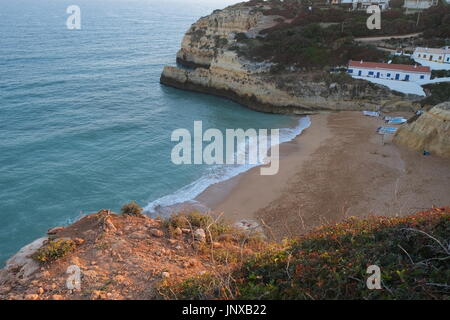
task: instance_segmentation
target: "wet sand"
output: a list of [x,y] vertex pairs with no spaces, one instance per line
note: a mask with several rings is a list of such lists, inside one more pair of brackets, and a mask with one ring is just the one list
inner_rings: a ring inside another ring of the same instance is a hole
[[233,178],[221,183],[213,185],[195,199],[210,208],[215,212],[223,212],[225,217],[231,221],[238,221],[244,219],[254,219],[254,213],[258,210],[265,207],[283,195],[284,188],[292,177],[292,173],[301,171],[302,165],[308,158],[326,139],[330,137],[330,133],[326,125],[328,115],[314,115],[309,117],[311,118],[311,126],[303,131],[304,132],[293,140],[280,145],[280,160],[279,171],[276,175],[270,176],[264,176],[260,175],[260,167],[256,167]]
[[388,138],[383,145],[381,136],[376,133],[376,128],[385,123],[380,119],[363,116],[361,112],[341,112],[311,116],[312,125],[295,139],[280,146],[280,172],[273,176],[261,176],[258,167],[222,183],[211,186],[195,199],[218,213],[223,212],[223,216],[232,223],[243,220],[254,221],[265,227],[266,233],[278,239],[288,236],[297,236],[323,223],[333,223],[352,216],[382,215],[386,216],[405,215],[435,206],[450,205],[450,160],[431,156],[425,156],[396,146]]

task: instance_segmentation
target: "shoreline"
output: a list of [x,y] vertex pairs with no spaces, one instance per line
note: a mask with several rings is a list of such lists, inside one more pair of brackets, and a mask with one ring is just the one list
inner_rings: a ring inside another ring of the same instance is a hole
[[249,96],[243,96],[230,89],[218,88],[192,83],[188,81],[182,82],[178,81],[167,76],[163,73],[160,78],[160,83],[166,86],[185,91],[206,94],[227,99],[255,111],[274,114],[289,114],[302,116],[316,114],[314,113],[330,110],[322,109],[316,107],[312,108],[308,107],[302,107],[291,105],[287,105],[282,107],[278,107],[271,104],[262,102],[257,99],[255,95]]
[[[281,143],[279,147],[280,157],[280,168],[278,174],[271,176],[260,176],[260,170],[261,166],[257,166],[236,176],[219,183],[210,186],[198,196],[194,200],[216,213],[224,212],[224,218],[233,222],[237,222],[241,220],[254,220],[252,212],[264,207],[272,201],[276,200],[282,193],[282,186],[289,181],[291,172],[300,170],[302,164],[318,147],[322,143],[328,138],[330,134],[327,130],[323,130],[323,126],[329,115],[327,112],[322,114],[310,115],[311,125],[298,135],[292,140]],[[261,183],[268,188],[258,188],[258,195],[244,192],[247,188],[254,189],[255,184]],[[291,161],[294,156],[296,161]]]
[[[425,157],[419,153],[401,148],[393,143],[391,137],[382,144],[381,136],[376,133],[376,129],[385,123],[382,119],[363,116],[361,112],[345,112],[311,115],[311,125],[293,140],[280,144],[280,172],[273,176],[261,176],[257,166],[232,178],[209,187],[194,200],[217,214],[223,213],[223,218],[229,222],[262,227],[274,238],[279,240],[288,236],[299,236],[321,225],[341,221],[351,216],[364,217],[372,215],[390,216],[407,215],[425,208],[448,205],[450,194],[450,163],[444,159],[434,156]],[[411,113],[393,113],[392,115],[411,116]]]
[[[184,189],[192,191],[197,185],[197,183],[207,176],[205,176],[180,189],[174,193],[159,198],[147,204],[144,208],[144,212],[150,217],[165,216],[170,216],[173,212],[198,211],[205,213],[211,211],[211,209],[219,200],[224,198],[231,190],[245,173],[252,170],[260,170],[261,167],[268,167],[269,165],[255,164],[257,165],[239,165],[234,172],[228,172],[216,181],[208,181],[208,185],[199,187],[200,191],[194,191],[196,195],[191,194],[192,198],[166,204],[168,198],[172,198],[175,194],[183,193]],[[293,116],[292,120],[296,122],[295,126],[277,128],[280,130],[279,151],[280,158],[282,159],[286,143],[294,142],[300,136],[311,126],[311,116]],[[204,195],[206,192],[206,198]]]

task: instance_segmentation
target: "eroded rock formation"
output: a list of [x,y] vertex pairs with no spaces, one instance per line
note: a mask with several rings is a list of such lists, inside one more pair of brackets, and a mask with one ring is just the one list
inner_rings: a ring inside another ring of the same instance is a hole
[[264,29],[274,26],[282,17],[265,15],[256,7],[249,7],[245,2],[221,10],[217,10],[193,24],[184,37],[181,47],[177,55],[178,66],[165,66],[161,78],[161,83],[178,88],[212,94],[228,98],[255,110],[274,113],[285,113],[308,114],[321,111],[356,110],[368,109],[373,110],[381,108],[394,109],[401,99],[408,104],[407,108],[414,109],[413,104],[402,94],[390,91],[387,87],[330,73],[326,71],[307,71],[294,69],[281,73],[271,73],[271,63],[251,61],[238,54],[236,48],[240,45],[235,38],[238,33],[245,33],[248,38],[254,38]]
[[414,121],[403,125],[397,132],[393,142],[406,146],[411,149],[419,151],[426,151],[439,156],[450,158],[450,101],[437,105],[423,114]]

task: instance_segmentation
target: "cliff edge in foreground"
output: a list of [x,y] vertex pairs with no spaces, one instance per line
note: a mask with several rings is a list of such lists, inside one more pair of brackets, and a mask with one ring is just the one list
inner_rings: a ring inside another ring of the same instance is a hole
[[394,138],[394,142],[414,150],[421,151],[427,151],[433,154],[443,157],[450,158],[450,101],[448,101],[437,105],[428,111],[419,116],[417,119],[400,127]]
[[[375,109],[386,106],[391,110],[413,110],[412,104],[405,95],[391,91],[386,87],[361,80],[354,79],[344,73],[330,73],[328,68],[308,68],[295,65],[284,66],[280,72],[279,65],[265,60],[256,60],[241,53],[244,47],[248,48],[252,42],[259,43],[266,35],[261,32],[290,22],[287,18],[271,13],[269,4],[254,3],[242,3],[216,11],[194,23],[185,35],[177,57],[178,66],[165,66],[161,76],[161,83],[172,87],[217,95],[228,98],[255,110],[274,113],[309,114],[324,111]],[[346,39],[335,39],[335,43],[327,45],[331,46],[346,47],[350,54],[353,47],[345,44]],[[248,43],[242,43],[243,38]]]
[[[155,220],[142,215],[112,214],[106,210],[87,216],[70,226],[51,229],[48,236],[27,246],[7,262],[7,266],[0,272],[0,299],[56,300],[69,299],[321,299],[448,299],[450,295],[450,245],[448,238],[450,231],[450,208],[436,208],[413,216],[397,218],[373,217],[364,220],[352,218],[339,224],[324,226],[298,239],[275,243],[268,241],[254,233],[230,227],[209,217],[194,213],[176,215],[166,220]],[[367,267],[377,265],[381,271],[381,290],[369,290],[367,286]],[[79,270],[79,287],[68,287],[66,282]]]

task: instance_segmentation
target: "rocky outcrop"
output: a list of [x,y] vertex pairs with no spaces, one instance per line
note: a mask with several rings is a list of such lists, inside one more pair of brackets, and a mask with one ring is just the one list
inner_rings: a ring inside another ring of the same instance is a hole
[[[185,35],[182,42],[181,48],[177,54],[177,61],[188,66],[198,66],[209,67],[212,61],[217,55],[219,50],[223,49],[234,38],[233,33],[245,32],[257,26],[261,20],[266,21],[262,13],[247,7],[234,6],[223,10],[216,10],[211,15],[202,18],[192,25]],[[265,24],[268,28],[271,24]]]
[[394,138],[394,142],[398,144],[403,145],[411,149],[419,151],[424,151],[424,150],[442,157],[450,158],[450,101],[437,105],[427,112],[426,112],[412,122],[403,125],[397,132]]
[[[248,255],[254,252],[250,243],[243,244],[242,240],[256,237],[252,231],[240,230],[231,227],[223,228],[217,233],[218,226],[211,217],[203,216],[200,223],[198,216],[184,215],[172,216],[171,220],[152,219],[144,215],[132,216],[125,214],[118,215],[101,209],[98,213],[85,216],[73,224],[63,228],[54,228],[49,231],[48,237],[41,238],[26,246],[7,262],[6,267],[0,270],[0,300],[63,300],[98,299],[121,300],[159,299],[164,298],[159,292],[159,286],[168,281],[180,281],[210,272],[220,274],[230,266],[226,259],[214,260],[212,250],[221,250],[232,256]],[[51,251],[46,251],[46,260],[38,259],[36,254],[49,247],[50,241],[73,241],[76,245],[63,253],[54,246]],[[79,277],[79,286],[70,286],[68,281],[77,273]]]
[[36,240],[22,248],[21,250],[7,261],[4,269],[0,270],[0,285],[8,282],[17,281],[26,281],[34,273],[39,270],[40,266],[37,261],[33,260],[31,257],[44,243],[49,238],[45,237]]
[[161,83],[181,89],[207,93],[228,98],[255,110],[274,113],[284,113],[307,114],[323,111],[356,110],[368,109],[377,111],[381,107],[394,110],[402,99],[407,108],[414,109],[408,97],[391,91],[386,87],[355,79],[345,75],[331,74],[325,71],[313,72],[293,69],[284,73],[271,74],[272,65],[268,63],[251,61],[238,54],[236,49],[240,44],[234,39],[237,34],[244,33],[250,38],[257,36],[261,30],[274,26],[281,17],[264,15],[258,7],[250,7],[244,3],[218,10],[194,23],[184,37],[180,50],[177,55],[178,66],[165,66],[161,78]]

